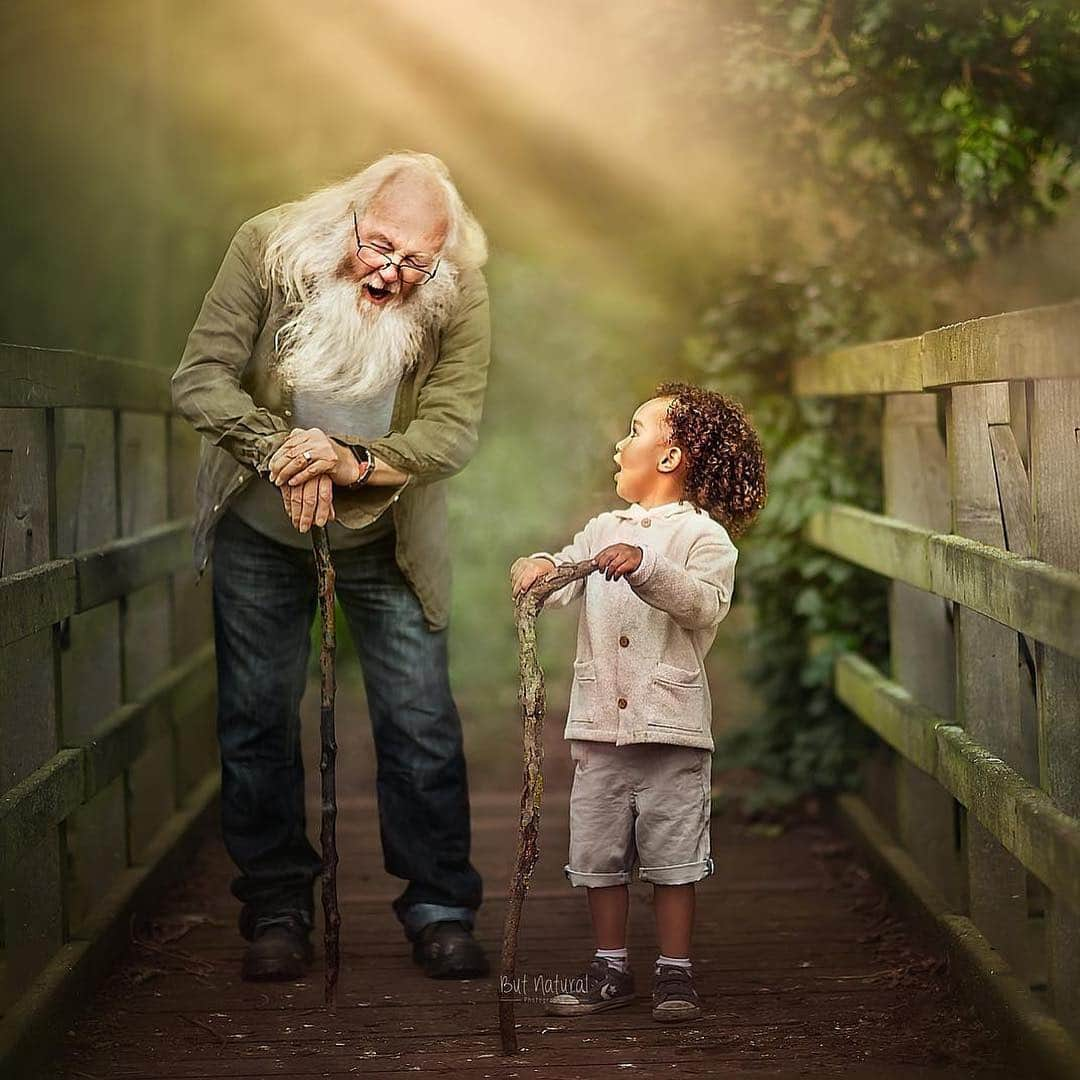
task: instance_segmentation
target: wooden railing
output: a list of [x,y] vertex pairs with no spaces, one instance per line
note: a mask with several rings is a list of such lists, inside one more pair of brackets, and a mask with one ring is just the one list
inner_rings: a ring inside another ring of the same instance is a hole
[[1080,1029],[1080,301],[975,320],[903,340],[863,346],[804,361],[795,368],[798,395],[883,394],[884,516],[841,504],[829,506],[810,521],[806,533],[814,545],[890,578],[890,673],[882,673],[856,655],[842,657],[834,670],[837,695],[895,751],[868,769],[863,798],[956,912],[966,915],[1024,983],[1045,998],[1066,1030]]
[[0,1069],[20,1067],[51,1042],[69,1007],[128,942],[128,916],[169,873],[194,825],[214,800],[219,782],[213,714],[215,686],[209,581],[196,588],[190,553],[190,525],[198,436],[172,413],[167,370],[70,352],[2,345],[0,353],[0,873],[3,884],[3,978],[0,991]]

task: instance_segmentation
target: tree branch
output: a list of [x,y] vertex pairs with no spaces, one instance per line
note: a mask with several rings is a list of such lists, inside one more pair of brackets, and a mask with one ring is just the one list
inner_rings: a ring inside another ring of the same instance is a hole
[[336,647],[335,624],[335,575],[325,529],[315,525],[312,531],[322,628],[320,658],[321,686],[321,753],[320,766],[322,785],[321,843],[322,849],[322,899],[324,914],[325,988],[324,1000],[327,1006],[333,1007],[336,1002],[336,989],[339,971],[339,937],[340,917],[337,898],[336,875],[338,856],[336,841],[336,819],[337,813],[335,768],[337,751],[334,707],[336,691],[335,657]]
[[519,645],[520,699],[522,711],[523,779],[516,861],[510,885],[504,931],[499,992],[499,1024],[503,1053],[510,1054],[518,1052],[513,991],[519,928],[524,901],[531,875],[539,856],[538,839],[543,789],[543,725],[546,707],[544,679],[537,655],[536,619],[547,597],[571,582],[584,578],[597,569],[596,559],[559,567],[540,578],[515,603],[515,617]]

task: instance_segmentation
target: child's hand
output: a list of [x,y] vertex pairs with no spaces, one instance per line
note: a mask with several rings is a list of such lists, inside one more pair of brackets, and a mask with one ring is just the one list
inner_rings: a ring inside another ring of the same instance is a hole
[[515,600],[525,592],[539,579],[552,571],[556,567],[552,561],[545,558],[518,558],[511,566],[512,595]]
[[643,553],[640,547],[620,543],[611,545],[601,551],[597,557],[597,563],[598,571],[604,574],[606,580],[617,580],[637,569],[641,564]]

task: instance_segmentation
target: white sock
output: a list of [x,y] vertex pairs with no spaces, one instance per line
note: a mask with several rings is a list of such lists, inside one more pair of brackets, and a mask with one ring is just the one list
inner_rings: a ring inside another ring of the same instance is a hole
[[658,970],[661,965],[666,966],[672,966],[682,968],[690,972],[692,969],[692,964],[690,958],[673,958],[660,954],[656,962],[656,967]]
[[595,957],[607,960],[612,967],[621,972],[625,972],[628,967],[628,949],[624,947],[620,949],[611,950],[597,949],[595,953]]

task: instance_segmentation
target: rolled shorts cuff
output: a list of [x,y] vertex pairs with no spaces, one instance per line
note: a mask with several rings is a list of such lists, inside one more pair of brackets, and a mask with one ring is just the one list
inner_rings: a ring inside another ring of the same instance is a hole
[[639,867],[639,876],[642,881],[663,885],[679,885],[693,883],[710,876],[716,871],[711,856],[702,861],[690,863],[656,867]]
[[564,868],[564,874],[574,887],[582,886],[589,887],[605,887],[631,883],[631,874],[625,871],[606,873],[583,872],[574,870],[567,864]]

